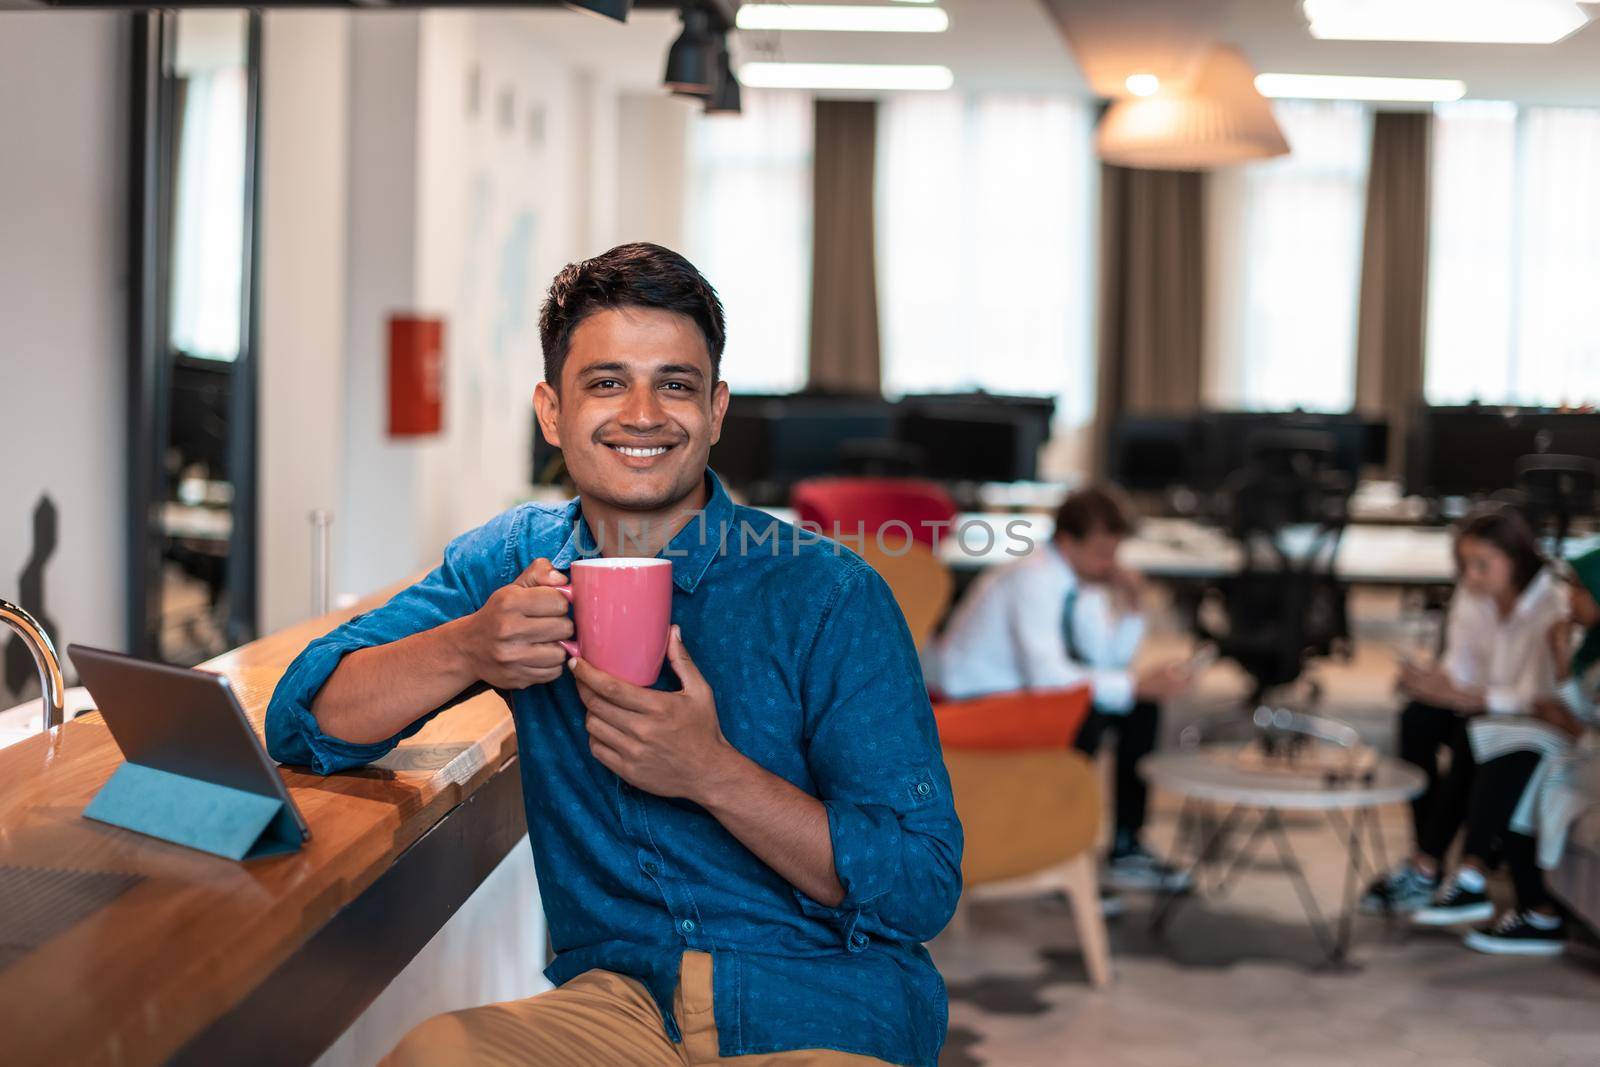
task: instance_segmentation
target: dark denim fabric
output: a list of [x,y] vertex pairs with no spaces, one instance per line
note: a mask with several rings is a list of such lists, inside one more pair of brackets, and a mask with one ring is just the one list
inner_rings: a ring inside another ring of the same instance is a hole
[[[827,1047],[905,1064],[935,1064],[946,1032],[947,1006],[943,983],[923,945],[947,923],[959,894],[962,838],[914,645],[888,587],[862,559],[834,543],[732,502],[709,472],[710,503],[661,553],[674,561],[673,619],[716,697],[722,731],[743,754],[824,802],[844,901],[826,908],[792,888],[696,804],[640,792],[603,767],[590,753],[583,706],[568,672],[552,683],[503,694],[514,714],[532,852],[556,958],[545,973],[557,985],[595,967],[640,979],[661,1009],[669,1036],[679,1038],[670,1010],[682,951],[707,950],[714,958],[714,1006],[722,1055]],[[450,543],[440,567],[378,609],[358,616],[308,646],[292,663],[271,699],[265,732],[273,757],[327,774],[376,760],[423,723],[380,745],[354,745],[325,735],[308,709],[345,653],[405,637],[470,613],[541,555],[564,570],[591,540],[575,501],[565,505],[522,504]],[[678,687],[669,666],[655,686]]]

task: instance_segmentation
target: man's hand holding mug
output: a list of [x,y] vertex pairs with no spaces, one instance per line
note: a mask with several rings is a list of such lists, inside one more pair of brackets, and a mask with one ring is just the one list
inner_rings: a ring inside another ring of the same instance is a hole
[[479,610],[463,619],[458,635],[458,647],[477,677],[498,689],[513,690],[553,681],[562,674],[568,654],[560,642],[573,638],[574,624],[569,615],[569,600],[563,593],[568,579],[543,557],[530,564],[513,582],[494,592]]

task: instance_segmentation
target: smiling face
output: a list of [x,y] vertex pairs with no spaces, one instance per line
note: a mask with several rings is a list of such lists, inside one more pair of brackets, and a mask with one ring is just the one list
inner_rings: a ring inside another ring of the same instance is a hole
[[548,442],[561,448],[571,477],[586,499],[626,512],[647,513],[665,511],[701,490],[710,446],[717,441],[728,402],[727,384],[715,381],[706,342],[695,323],[686,316],[656,308],[622,307],[594,312],[574,328],[560,373],[559,391],[546,382],[536,387],[535,404],[541,428]]

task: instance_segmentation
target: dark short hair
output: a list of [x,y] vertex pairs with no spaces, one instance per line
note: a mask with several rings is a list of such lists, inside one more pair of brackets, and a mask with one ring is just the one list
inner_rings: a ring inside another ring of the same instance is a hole
[[1080,542],[1096,531],[1106,533],[1116,537],[1126,537],[1132,533],[1134,525],[1132,509],[1122,491],[1110,483],[1094,483],[1068,493],[1057,511],[1055,523],[1056,536],[1065,535]]
[[1519,593],[1527,588],[1547,562],[1539,549],[1535,534],[1522,514],[1508,504],[1478,509],[1464,517],[1457,526],[1455,540],[1456,568],[1461,569],[1459,546],[1461,540],[1469,538],[1487,543],[1506,555],[1512,563],[1514,585]]
[[565,266],[555,277],[540,311],[539,328],[546,382],[557,388],[573,332],[586,318],[599,311],[623,307],[656,308],[684,315],[694,322],[706,341],[714,381],[719,375],[721,358],[726,344],[723,304],[712,286],[686,258],[662,246],[641,242],[619,245],[595,257]]

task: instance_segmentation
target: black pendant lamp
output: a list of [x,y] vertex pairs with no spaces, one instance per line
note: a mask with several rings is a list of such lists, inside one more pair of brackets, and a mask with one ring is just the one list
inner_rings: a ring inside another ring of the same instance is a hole
[[625,22],[633,4],[633,0],[568,0],[568,6],[582,10],[592,12],[620,22]]
[[669,50],[663,83],[673,92],[708,97],[716,86],[718,39],[712,32],[709,13],[703,9],[687,5],[680,12],[684,28]]
[[704,107],[704,112],[708,114],[737,114],[741,112],[741,86],[731,69],[728,51],[725,44],[719,48],[717,58],[717,78],[715,86]]

